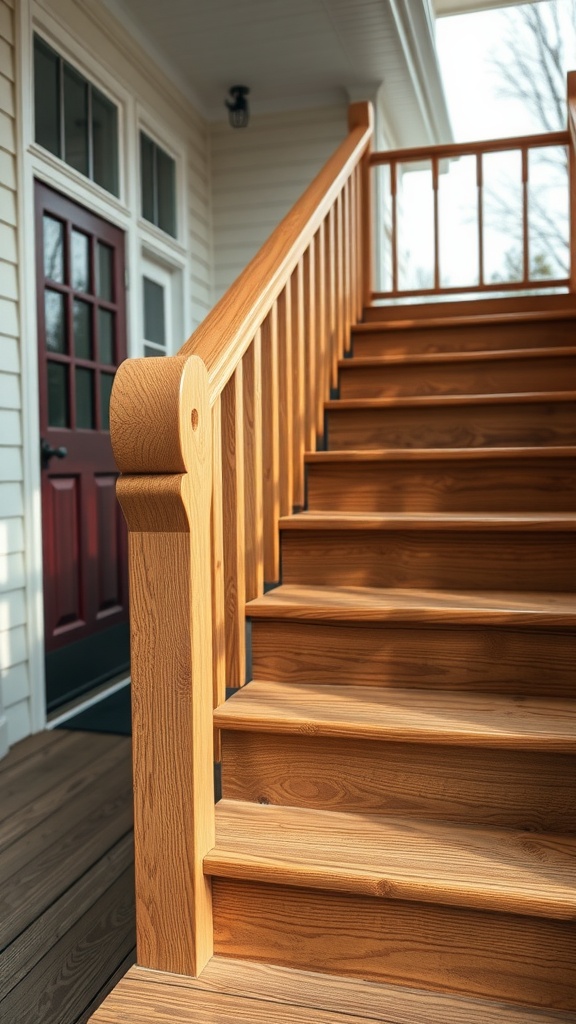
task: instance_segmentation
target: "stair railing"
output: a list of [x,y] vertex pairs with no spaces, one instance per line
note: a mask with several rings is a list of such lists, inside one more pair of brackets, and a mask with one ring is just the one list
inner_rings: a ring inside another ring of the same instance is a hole
[[370,104],[358,103],[350,107],[348,137],[222,299],[175,357],[128,360],[118,369],[111,402],[112,443],[119,470],[118,495],[129,527],[129,547],[137,933],[139,965],[196,977],[213,953],[211,887],[203,872],[203,858],[214,845],[213,736],[211,710],[225,699],[225,686],[239,687],[246,681],[245,604],[279,579],[278,518],[304,504],[303,454],[323,433],[323,406],[337,380],[337,364],[349,343],[351,323],[357,320],[371,288],[371,226],[369,157],[373,130]]
[[[370,162],[374,174],[379,176],[380,193],[384,209],[385,231],[380,245],[381,257],[380,275],[386,277],[386,287],[372,292],[368,301],[415,297],[516,291],[524,292],[536,289],[576,289],[576,169],[575,165],[576,71],[568,73],[568,130],[544,134],[477,142],[449,144],[373,153]],[[561,147],[565,153],[570,211],[567,232],[569,266],[567,276],[546,274],[531,264],[530,181],[530,155],[554,148]],[[451,165],[466,156],[474,159],[476,193],[475,206],[477,261],[477,280],[455,285],[444,280],[440,246],[442,231],[440,203],[441,182]],[[521,195],[518,226],[520,235],[518,267],[512,267],[514,280],[500,274],[498,280],[491,280],[486,255],[486,240],[488,229],[486,206],[491,193],[486,181],[486,157],[491,153],[519,153]],[[430,277],[420,288],[403,282],[404,268],[414,264],[414,259],[402,259],[399,219],[399,195],[403,175],[411,169],[429,169],[431,190],[431,266],[421,267],[421,277]]]

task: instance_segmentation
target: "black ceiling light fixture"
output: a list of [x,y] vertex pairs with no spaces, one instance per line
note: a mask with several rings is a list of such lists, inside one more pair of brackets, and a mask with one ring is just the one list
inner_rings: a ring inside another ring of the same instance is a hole
[[225,104],[228,110],[230,125],[235,128],[242,128],[247,126],[249,122],[249,106],[246,98],[250,91],[249,87],[237,85],[230,88],[229,92],[231,99],[226,99]]

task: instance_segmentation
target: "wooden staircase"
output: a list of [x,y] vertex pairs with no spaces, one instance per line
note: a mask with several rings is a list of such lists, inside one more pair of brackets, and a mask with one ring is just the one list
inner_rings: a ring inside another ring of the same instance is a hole
[[[364,354],[340,361],[340,399],[326,403],[327,451],[307,453],[308,509],[281,520],[282,585],[247,606],[252,625],[253,681],[215,711],[215,723],[222,731],[222,802],[216,807],[216,844],[204,864],[213,881],[217,954],[376,982],[576,1011],[576,890],[574,868],[576,817],[575,601],[576,563],[576,395],[565,390],[576,378],[571,335],[555,335],[555,321],[540,324],[540,340],[530,349],[496,347],[471,351],[465,323],[458,328],[463,347],[442,352],[440,320],[428,333],[436,338],[434,355],[413,353],[412,330],[355,329]],[[479,437],[479,412],[490,410],[490,435]],[[499,415],[509,402],[516,413],[513,429]],[[390,428],[388,417],[400,408],[405,418]],[[468,331],[478,332],[473,310]],[[397,353],[386,354],[390,336]]]
[[[93,1017],[94,1024],[484,1024],[576,1024],[576,283],[566,294],[382,307],[368,288],[369,165],[400,156],[369,153],[370,117],[356,104],[348,141],[175,360],[137,360],[120,368],[112,408],[112,432],[131,544],[138,962]],[[211,803],[212,734],[221,771],[221,798]]]

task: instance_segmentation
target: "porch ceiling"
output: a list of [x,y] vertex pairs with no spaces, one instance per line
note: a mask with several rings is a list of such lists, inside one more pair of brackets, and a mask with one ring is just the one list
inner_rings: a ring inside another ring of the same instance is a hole
[[400,146],[451,139],[451,132],[434,46],[434,24],[430,0],[162,0],[104,0],[108,7],[131,28],[141,44],[183,85],[209,120],[221,120],[225,115],[223,101],[231,84],[249,85],[254,113],[330,103],[373,94],[383,81],[387,118]]

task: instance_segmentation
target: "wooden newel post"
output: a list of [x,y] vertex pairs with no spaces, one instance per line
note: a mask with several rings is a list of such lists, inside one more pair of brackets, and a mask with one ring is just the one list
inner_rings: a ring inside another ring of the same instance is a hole
[[570,136],[569,147],[569,178],[570,200],[570,292],[576,292],[576,71],[569,71],[567,77],[567,97],[568,131]]
[[359,127],[371,129],[372,135],[370,144],[362,158],[361,169],[361,242],[360,251],[362,286],[362,296],[364,308],[371,304],[374,278],[373,264],[374,260],[374,246],[373,241],[374,233],[372,200],[373,190],[372,173],[370,163],[370,157],[374,143],[374,114],[373,105],[367,101],[361,101],[350,104],[348,110],[348,123],[350,132]]
[[119,469],[118,496],[129,527],[129,550],[137,930],[137,963],[148,968],[196,976],[212,954],[213,934],[210,885],[203,873],[203,857],[214,845],[210,519],[212,461],[211,420],[206,369],[201,359],[195,356],[128,360],[118,369],[111,404],[112,445]]

